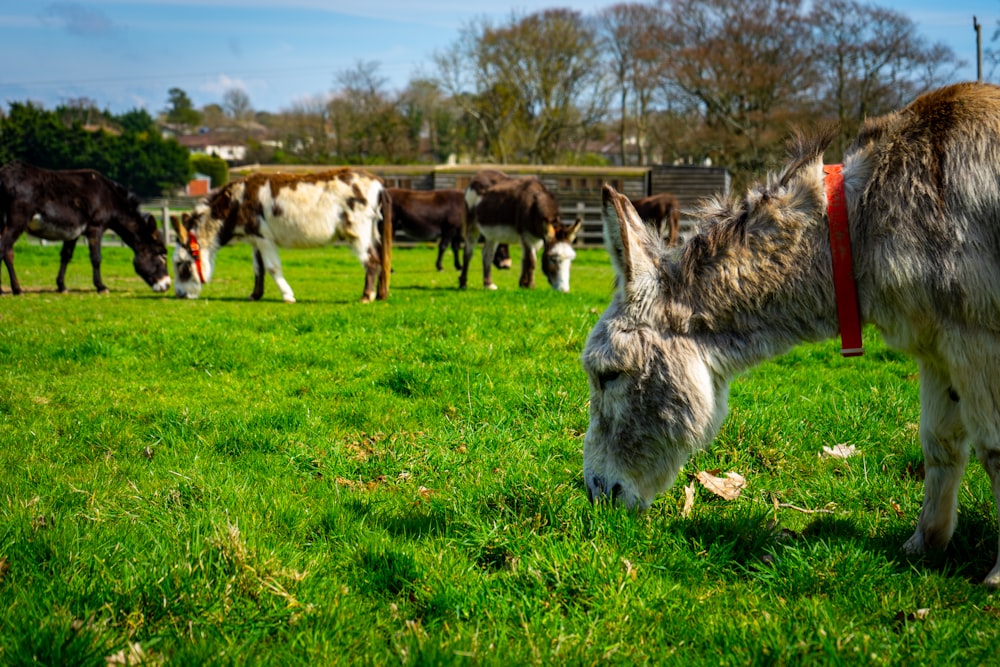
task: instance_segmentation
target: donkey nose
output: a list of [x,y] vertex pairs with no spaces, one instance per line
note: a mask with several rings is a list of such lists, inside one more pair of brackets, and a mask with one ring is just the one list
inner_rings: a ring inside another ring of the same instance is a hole
[[624,486],[619,482],[610,485],[602,476],[594,475],[587,480],[588,498],[592,504],[610,499],[614,505],[624,493]]
[[591,504],[594,504],[602,499],[604,495],[603,489],[604,487],[604,482],[602,478],[596,475],[588,478],[586,482],[588,497]]

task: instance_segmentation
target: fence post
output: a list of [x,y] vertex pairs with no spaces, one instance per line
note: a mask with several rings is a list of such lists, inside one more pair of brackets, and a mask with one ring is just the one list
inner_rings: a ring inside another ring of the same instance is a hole
[[161,210],[163,234],[164,235],[165,243],[168,247],[172,244],[171,233],[171,228],[169,222],[169,209],[166,203],[164,203]]

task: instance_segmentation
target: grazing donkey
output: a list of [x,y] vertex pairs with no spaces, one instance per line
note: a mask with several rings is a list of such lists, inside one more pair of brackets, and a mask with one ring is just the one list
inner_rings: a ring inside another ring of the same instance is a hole
[[259,300],[263,295],[265,271],[273,277],[285,302],[292,303],[296,299],[281,270],[277,247],[319,247],[336,240],[346,240],[367,271],[362,302],[387,298],[391,266],[392,206],[387,190],[380,179],[363,170],[342,168],[313,174],[256,173],[228,184],[212,193],[181,220],[171,218],[177,238],[174,260],[176,277],[175,292],[178,297],[197,298],[203,285],[211,280],[217,251],[235,237],[242,238],[252,245],[255,282],[250,300]]
[[[584,445],[584,478],[592,501],[608,497],[626,506],[643,509],[674,480],[686,459],[713,439],[726,415],[728,383],[736,374],[801,342],[831,338],[851,315],[849,307],[839,319],[832,261],[836,254],[853,258],[857,302],[853,315],[878,327],[887,343],[916,357],[920,371],[921,416],[920,437],[926,468],[923,507],[914,532],[903,548],[912,554],[946,547],[957,522],[957,493],[971,447],[988,474],[1000,510],[1000,120],[1000,87],[961,83],[923,95],[900,111],[865,122],[843,159],[843,191],[834,184],[827,196],[822,156],[831,136],[794,141],[793,159],[778,177],[751,189],[739,200],[706,204],[703,230],[687,243],[678,259],[663,253],[624,196],[604,188],[604,236],[618,280],[612,302],[590,334],[581,359],[590,383],[590,422]],[[828,230],[828,202],[845,201],[849,230],[849,249]],[[1000,587],[1000,561],[984,579],[989,587]]]
[[91,169],[65,170],[47,170],[17,160],[0,167],[0,256],[7,268],[13,294],[20,294],[22,290],[14,269],[13,246],[23,232],[42,239],[62,242],[61,261],[56,280],[58,292],[66,292],[65,275],[79,238],[85,237],[89,247],[93,283],[97,291],[103,293],[109,291],[101,278],[102,240],[107,228],[113,231],[134,251],[133,268],[157,293],[169,289],[170,277],[167,268],[165,243],[152,216],[141,211],[139,199],[122,185]]
[[472,186],[466,191],[466,201],[474,206],[469,209],[466,228],[464,261],[459,283],[465,289],[471,257],[480,234],[484,237],[483,256],[483,281],[486,289],[498,289],[492,279],[492,265],[495,251],[500,243],[520,242],[522,247],[522,268],[519,285],[525,288],[534,288],[534,273],[539,249],[543,250],[542,263],[543,271],[551,286],[560,292],[569,292],[569,280],[571,264],[576,255],[572,245],[582,224],[579,218],[573,225],[565,225],[561,222],[558,204],[551,192],[537,178],[509,178],[497,182],[483,191],[481,195],[473,195]]

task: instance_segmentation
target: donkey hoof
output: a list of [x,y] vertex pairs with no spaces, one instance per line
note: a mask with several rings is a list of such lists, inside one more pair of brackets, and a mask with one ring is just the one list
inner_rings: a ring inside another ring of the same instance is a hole
[[909,556],[919,556],[924,554],[928,551],[921,531],[917,531],[903,544],[902,551]]
[[983,585],[988,588],[994,590],[1000,589],[1000,568],[995,567],[987,576],[983,581]]
[[488,290],[498,290],[498,289],[497,285],[493,283],[489,283],[484,285],[484,288]]

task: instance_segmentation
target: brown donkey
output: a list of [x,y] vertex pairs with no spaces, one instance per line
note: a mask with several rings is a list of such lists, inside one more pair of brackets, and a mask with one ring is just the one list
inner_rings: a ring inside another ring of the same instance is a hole
[[[735,375],[802,342],[832,338],[839,330],[822,156],[830,137],[796,140],[792,160],[778,177],[751,189],[739,201],[712,201],[703,209],[703,227],[677,257],[664,254],[626,198],[607,187],[604,192],[604,237],[618,278],[612,302],[590,335],[581,359],[590,381],[590,422],[584,445],[584,477],[591,499],[610,498],[629,507],[646,508],[672,482],[690,455],[713,440],[726,414],[728,384]],[[898,112],[866,122],[844,157],[843,176],[860,322],[875,324],[888,344],[912,355],[919,364],[921,405],[920,438],[926,465],[924,504],[914,533],[903,547],[909,554],[945,548],[957,524],[957,490],[972,449],[987,472],[1000,510],[1000,138],[1000,87],[961,83],[926,94]],[[985,578],[986,585],[1000,587],[1000,561]]]

